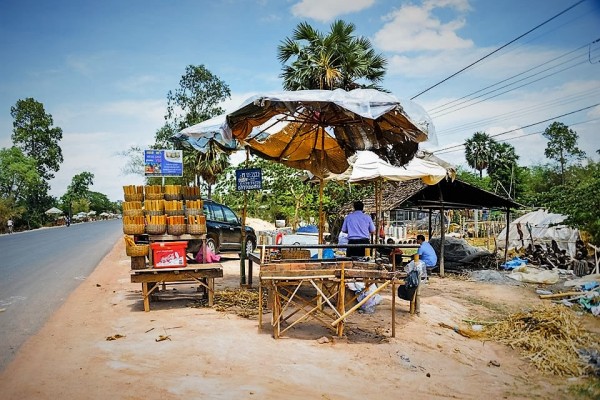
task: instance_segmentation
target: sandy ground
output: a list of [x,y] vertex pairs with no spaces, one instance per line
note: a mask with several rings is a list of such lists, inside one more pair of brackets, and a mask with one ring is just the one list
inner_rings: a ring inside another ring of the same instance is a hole
[[[398,299],[395,338],[390,337],[391,291],[383,292],[383,299],[375,314],[354,314],[346,328],[347,338],[338,338],[319,324],[300,324],[285,338],[273,340],[269,329],[257,331],[257,320],[205,307],[189,307],[190,300],[153,301],[151,312],[143,312],[140,284],[130,284],[130,260],[125,254],[123,241],[119,241],[108,255],[37,334],[24,344],[13,361],[0,375],[0,399],[13,399],[317,399],[401,398],[418,399],[570,399],[568,388],[581,380],[543,375],[521,358],[517,352],[498,344],[466,338],[439,325],[439,321],[453,326],[468,318],[489,316],[498,311],[518,310],[525,304],[531,306],[541,303],[531,287],[499,285],[446,278],[433,277],[423,290],[420,316],[409,316],[408,303]],[[225,277],[217,280],[217,290],[239,287],[239,259],[230,259],[223,262]],[[194,291],[193,284],[183,284],[176,289]],[[117,334],[125,337],[110,341],[106,338]],[[158,341],[160,335],[168,336],[168,340]],[[271,317],[265,314],[266,328]]]

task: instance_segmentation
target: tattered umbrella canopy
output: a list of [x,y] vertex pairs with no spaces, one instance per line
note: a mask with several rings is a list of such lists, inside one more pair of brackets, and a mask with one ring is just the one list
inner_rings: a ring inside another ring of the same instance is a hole
[[[400,102],[395,96],[372,89],[359,89],[348,91],[337,89],[332,91],[316,90],[287,91],[254,96],[245,101],[237,110],[227,115],[226,137],[244,142],[252,149],[263,154],[268,158],[291,166],[302,162],[311,168],[305,168],[321,178],[328,172],[338,173],[347,168],[341,161],[342,151],[346,159],[359,150],[370,150],[393,165],[403,165],[412,158],[418,149],[418,143],[427,140],[429,135],[433,133],[433,127],[426,113],[414,103],[409,103],[414,115],[409,116]],[[316,166],[317,155],[321,158]],[[273,129],[279,125],[282,129]]]
[[50,215],[58,215],[63,214],[63,211],[55,207],[53,207],[45,211],[45,214]]
[[[341,173],[349,167],[347,159],[360,150],[370,150],[393,165],[403,165],[413,158],[418,149],[418,143],[428,139],[428,134],[433,134],[433,127],[426,112],[414,103],[407,103],[414,113],[410,117],[395,96],[372,89],[358,89],[350,91],[336,90],[318,90],[286,91],[253,96],[247,100],[236,110],[226,116],[225,139],[236,139],[245,144],[257,155],[295,168],[308,170],[320,178],[319,199],[323,197],[323,177],[330,173]],[[319,241],[321,244],[324,224],[322,204],[320,200],[319,223]]]
[[225,114],[222,114],[186,128],[171,137],[173,139],[180,140],[188,144],[194,149],[203,153],[207,153],[210,149],[210,144],[215,144],[224,152],[230,153],[240,149],[238,142],[234,139],[225,139],[223,135],[224,127],[226,123]]

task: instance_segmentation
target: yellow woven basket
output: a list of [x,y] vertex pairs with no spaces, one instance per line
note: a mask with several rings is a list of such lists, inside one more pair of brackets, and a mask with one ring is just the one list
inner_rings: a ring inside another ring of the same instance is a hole
[[161,235],[165,233],[166,231],[167,225],[165,224],[147,224],[146,227],[146,233],[154,235]]
[[123,227],[123,233],[133,235],[138,234],[144,234],[145,232],[145,226],[142,224],[124,224]]
[[187,224],[187,232],[190,234],[197,235],[206,234],[207,230],[206,225],[196,224]]
[[186,233],[186,225],[184,224],[177,224],[175,225],[167,225],[167,231],[169,235],[178,236],[182,235]]
[[126,246],[126,252],[127,256],[133,257],[140,256],[144,256],[148,255],[149,251],[149,245],[145,244],[142,245]]

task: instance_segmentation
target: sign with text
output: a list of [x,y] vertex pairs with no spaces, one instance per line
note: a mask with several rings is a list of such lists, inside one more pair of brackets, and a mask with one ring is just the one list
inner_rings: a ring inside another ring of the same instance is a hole
[[183,155],[181,150],[145,150],[144,165],[145,163],[145,176],[172,176],[181,177],[183,174]]
[[250,169],[246,169],[236,170],[236,187],[238,191],[257,190],[262,189],[262,170],[258,168],[252,168]]

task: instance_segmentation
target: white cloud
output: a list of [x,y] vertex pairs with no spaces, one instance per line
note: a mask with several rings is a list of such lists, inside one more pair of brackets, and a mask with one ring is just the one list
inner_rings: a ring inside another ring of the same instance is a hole
[[394,52],[423,51],[433,51],[473,48],[473,41],[462,38],[456,33],[465,25],[464,17],[460,16],[445,23],[435,16],[433,12],[436,8],[449,7],[462,12],[468,9],[468,1],[446,1],[433,1],[425,2],[422,6],[406,5],[388,14],[384,19],[389,21],[374,35],[374,44],[385,51]]
[[368,8],[374,4],[375,0],[346,0],[342,1],[336,0],[303,0],[293,5],[291,11],[294,16],[308,18],[323,22],[329,21],[341,15],[357,12]]

